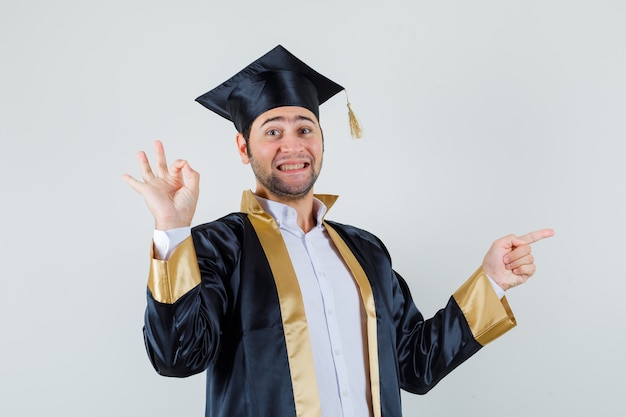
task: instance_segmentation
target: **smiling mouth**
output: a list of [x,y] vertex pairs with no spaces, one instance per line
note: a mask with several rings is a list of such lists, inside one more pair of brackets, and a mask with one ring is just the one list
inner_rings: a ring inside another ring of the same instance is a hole
[[278,169],[282,171],[289,171],[302,169],[309,166],[309,164],[307,163],[302,163],[298,164],[285,164],[278,166]]

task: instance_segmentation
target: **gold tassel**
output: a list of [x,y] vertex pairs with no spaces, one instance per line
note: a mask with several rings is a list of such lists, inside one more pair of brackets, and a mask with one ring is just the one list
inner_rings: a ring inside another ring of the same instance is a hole
[[346,92],[346,95],[348,111],[350,131],[352,138],[360,139],[362,136],[362,130],[359,122],[356,116],[351,107],[351,105]]

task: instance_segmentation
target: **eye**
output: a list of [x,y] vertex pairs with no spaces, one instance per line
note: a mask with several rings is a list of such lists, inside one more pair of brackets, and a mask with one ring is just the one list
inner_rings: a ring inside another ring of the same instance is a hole
[[266,131],[266,135],[269,136],[278,136],[280,135],[280,131],[277,129],[270,129]]
[[305,135],[311,133],[312,131],[312,129],[307,127],[304,127],[300,129],[300,133]]

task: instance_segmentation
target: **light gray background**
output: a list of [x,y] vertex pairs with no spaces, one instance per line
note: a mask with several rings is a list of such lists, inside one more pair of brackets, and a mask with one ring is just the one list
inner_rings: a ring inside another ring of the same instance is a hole
[[142,198],[120,180],[123,173],[139,174],[135,153],[143,148],[152,154],[152,140],[163,139],[170,159],[184,157],[201,173],[201,198],[194,223],[209,221],[238,208],[241,190],[255,186],[248,167],[239,164],[232,125],[192,101],[279,43],[345,87],[364,128],[363,140],[350,140],[343,94],[323,105],[321,119],[326,135],[326,164],[316,190],[342,195],[328,217],[357,225],[376,233],[388,245],[398,271],[410,282],[417,305],[430,316],[477,267],[491,242],[502,235],[553,226],[558,235],[534,245],[539,270],[532,281],[508,294],[520,326],[478,353],[426,396],[403,396],[407,416],[562,416],[626,416],[623,308],[626,210],[624,153],[619,148],[626,135],[626,4],[622,1],[500,1],[232,1],[0,1],[0,175],[2,198],[0,222],[2,267],[0,314],[0,416],[202,416],[204,404],[204,375],[175,380],[155,375],[145,355],[141,333],[152,222]]

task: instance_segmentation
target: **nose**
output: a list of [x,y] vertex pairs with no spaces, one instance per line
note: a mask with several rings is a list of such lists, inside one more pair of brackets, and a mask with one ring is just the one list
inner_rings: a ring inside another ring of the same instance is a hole
[[298,152],[303,149],[303,145],[302,141],[297,134],[293,133],[285,133],[281,141],[281,152]]

